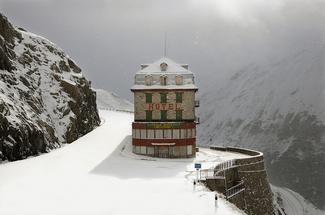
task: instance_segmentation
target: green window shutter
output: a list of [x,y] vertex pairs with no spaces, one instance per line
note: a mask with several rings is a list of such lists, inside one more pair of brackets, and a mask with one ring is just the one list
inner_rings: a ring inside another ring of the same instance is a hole
[[161,103],[167,103],[167,93],[161,93],[160,95],[161,99]]
[[167,110],[162,110],[161,113],[161,120],[167,120]]
[[177,121],[181,121],[182,119],[182,111],[181,110],[177,110],[176,113],[176,119]]
[[150,111],[146,110],[146,121],[152,121],[152,111]]
[[182,96],[182,92],[176,92],[176,103],[182,103],[182,99],[183,101]]
[[149,93],[144,94],[146,95],[146,103],[152,103],[152,95],[153,94]]

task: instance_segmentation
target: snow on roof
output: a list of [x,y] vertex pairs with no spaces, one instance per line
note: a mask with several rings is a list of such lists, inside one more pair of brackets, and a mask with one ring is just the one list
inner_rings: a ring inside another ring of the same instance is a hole
[[[194,83],[194,74],[188,70],[188,64],[179,64],[165,57],[164,57],[151,64],[142,64],[140,69],[135,75],[135,80],[134,85],[130,90],[142,90],[161,89],[165,89],[169,90],[176,89],[180,90],[181,89],[187,89],[198,90]],[[161,79],[162,75],[166,77],[166,82],[163,86]]]
[[[160,59],[151,64],[147,64],[145,65],[149,65],[144,68],[138,71],[137,73],[143,73],[147,74],[154,73],[170,73],[193,74],[188,69],[184,68],[188,66],[186,65],[184,67],[182,65],[183,64],[179,64],[168,58],[164,57]],[[166,63],[167,64],[167,68],[166,71],[162,71],[160,66],[162,63]]]

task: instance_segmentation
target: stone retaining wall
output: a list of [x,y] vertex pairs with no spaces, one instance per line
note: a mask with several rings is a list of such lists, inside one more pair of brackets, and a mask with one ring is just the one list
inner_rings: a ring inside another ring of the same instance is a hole
[[235,152],[249,155],[251,157],[235,159],[232,167],[221,171],[219,174],[226,176],[225,179],[210,179],[205,184],[211,189],[225,194],[226,190],[242,181],[243,185],[244,191],[230,197],[225,196],[228,200],[244,211],[249,215],[271,215],[275,214],[275,207],[273,201],[273,195],[271,191],[266,170],[265,170],[263,153],[256,151],[241,148],[229,147],[215,147],[209,147],[214,150],[222,151]]

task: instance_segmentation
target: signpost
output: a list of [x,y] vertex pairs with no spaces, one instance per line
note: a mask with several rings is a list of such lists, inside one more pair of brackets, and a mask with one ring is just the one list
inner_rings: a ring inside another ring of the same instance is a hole
[[195,163],[194,165],[195,169],[199,170],[200,168],[201,170],[201,163]]
[[199,175],[199,171],[201,168],[201,163],[195,163],[194,166],[195,170],[196,168],[197,174],[196,181],[198,181]]

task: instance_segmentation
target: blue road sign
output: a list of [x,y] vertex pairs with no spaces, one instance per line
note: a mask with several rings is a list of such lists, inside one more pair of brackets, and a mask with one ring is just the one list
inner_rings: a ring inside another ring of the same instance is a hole
[[194,167],[196,168],[194,169],[201,169],[201,164],[199,163],[195,163]]

